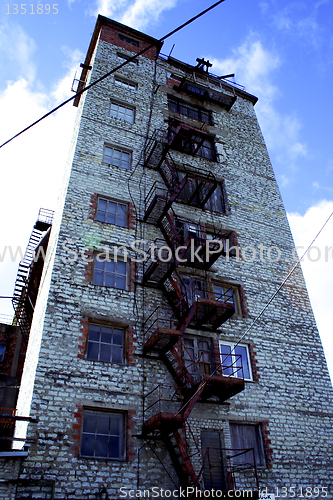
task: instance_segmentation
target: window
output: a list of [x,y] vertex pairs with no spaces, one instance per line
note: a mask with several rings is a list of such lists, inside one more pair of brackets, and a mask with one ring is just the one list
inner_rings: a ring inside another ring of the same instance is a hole
[[222,184],[218,184],[215,190],[212,195],[208,200],[206,203],[204,208],[212,211],[221,213],[225,213],[225,203],[223,189]]
[[235,310],[235,314],[241,315],[241,310],[239,300],[239,296],[237,288],[227,284],[214,283],[214,288],[215,300],[220,300],[234,305]]
[[81,456],[88,457],[115,459],[124,459],[125,439],[124,433],[125,423],[125,415],[121,413],[109,413],[105,411],[100,411],[84,410],[83,415],[83,421],[81,443]]
[[115,85],[119,86],[129,90],[134,90],[136,91],[138,87],[136,83],[124,80],[118,77],[115,77],[114,81]]
[[[230,423],[230,432],[232,448],[235,449],[249,449],[253,448],[255,457],[256,465],[260,467],[265,467],[265,458],[264,449],[260,424],[249,424],[241,423],[243,424]],[[239,465],[250,464],[254,465],[253,451],[250,451],[232,458],[235,464]]]
[[127,152],[116,148],[105,146],[104,149],[104,154],[103,161],[108,164],[126,169],[130,168],[131,155]]
[[179,134],[179,124],[176,123],[169,128],[169,139],[171,147],[176,150],[193,155],[200,156],[210,160],[216,161],[216,152],[213,138],[202,134],[194,129],[189,129],[189,127],[184,127]]
[[97,210],[95,218],[98,221],[116,225],[122,227],[128,227],[128,223],[127,214],[128,205],[98,197],[98,203]]
[[129,60],[134,56],[125,55],[127,54],[117,53],[117,57],[123,62],[128,60],[129,62],[129,64],[136,65],[137,67],[138,63],[138,61],[139,60],[135,59],[131,61],[130,61]]
[[234,348],[234,344],[226,341],[220,341],[220,352],[222,367],[223,375],[230,376],[238,378],[243,378],[246,380],[253,380],[252,376],[250,358],[248,346],[243,344],[239,344]]
[[126,262],[120,261],[115,261],[99,254],[95,256],[94,265],[93,283],[99,285],[123,289],[127,289],[127,266]]
[[134,123],[134,108],[128,107],[124,105],[119,104],[115,102],[111,102],[110,115],[112,117],[121,119],[126,121],[130,123]]
[[213,140],[209,138],[208,138],[204,140],[202,144],[199,148],[196,153],[196,155],[215,161],[216,159],[215,149]]
[[182,288],[185,288],[181,291],[184,293],[186,289],[186,293],[187,299],[189,304],[193,304],[194,301],[199,297],[203,298],[207,297],[207,286],[205,281],[198,279],[182,276]]
[[205,89],[195,86],[191,84],[185,84],[185,88],[191,93],[199,95],[203,97],[207,97],[208,95],[208,91]]
[[191,119],[201,121],[207,124],[211,124],[211,117],[209,112],[202,109],[180,100],[172,98],[168,98],[168,104],[169,110],[186,116]]
[[89,326],[88,340],[86,357],[87,359],[105,362],[112,362],[121,364],[124,363],[124,354],[125,332],[124,328],[100,324],[90,323]]
[[207,374],[211,374],[215,367],[213,360],[212,345],[210,339],[197,337],[193,337],[183,336],[183,359],[186,369],[192,374],[200,373],[202,375]]
[[[203,198],[206,194],[207,190],[210,189],[210,185],[208,182],[203,188],[199,186],[202,185],[202,181],[194,178],[188,177],[186,184],[177,197],[177,201],[181,201],[188,202],[186,201],[191,200],[190,204],[195,206],[201,204]],[[225,213],[225,200],[223,188],[222,183],[219,183],[214,191],[205,204],[203,208],[216,212]],[[176,173],[178,174],[179,182],[185,177],[185,172],[179,171]]]
[[228,490],[227,477],[227,468],[225,465],[222,448],[224,442],[222,432],[211,430],[201,430],[201,442],[202,456],[204,461],[203,468],[203,474],[204,486],[206,490]]
[[5,351],[6,347],[4,345],[0,345],[0,361],[1,363],[4,359]]
[[118,36],[119,39],[133,45],[134,46],[139,47],[139,42],[128,37],[124,35],[119,33]]

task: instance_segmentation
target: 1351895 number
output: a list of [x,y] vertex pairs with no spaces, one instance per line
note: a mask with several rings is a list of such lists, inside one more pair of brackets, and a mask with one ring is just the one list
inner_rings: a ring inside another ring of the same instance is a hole
[[6,4],[7,8],[6,14],[34,14],[50,14],[50,13],[54,14],[58,14],[58,4],[37,4],[12,4],[12,12],[10,12],[10,4]]

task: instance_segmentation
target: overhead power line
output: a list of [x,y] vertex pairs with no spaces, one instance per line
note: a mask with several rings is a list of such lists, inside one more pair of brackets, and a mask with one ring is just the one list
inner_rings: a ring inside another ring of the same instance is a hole
[[88,90],[111,75],[112,74],[131,62],[144,53],[161,42],[162,42],[185,27],[193,22],[225,1],[226,0],[220,0],[215,3],[178,27],[167,34],[155,42],[151,44],[130,58],[114,68],[110,71],[90,84],[86,87],[76,93],[71,97],[67,99],[37,120],[27,127],[22,130],[11,138],[2,144],[0,147],[1,148],[28,130],[76,98],[76,97],[81,95]]
[[[261,311],[252,322],[241,337],[239,339],[236,344],[234,344],[230,352],[230,354],[235,351],[235,349],[239,344],[246,336],[253,327],[262,316],[267,308],[272,302],[283,287],[292,274],[299,265],[311,247],[325,227],[333,215],[333,211],[327,219],[312,241],[308,246],[305,251],[295,264],[288,274],[270,298],[266,304]],[[195,397],[202,388],[202,385],[194,393],[187,402],[183,405],[173,417],[175,419],[190,403]],[[218,371],[222,366],[222,360],[218,365],[204,382],[203,386],[205,386]]]

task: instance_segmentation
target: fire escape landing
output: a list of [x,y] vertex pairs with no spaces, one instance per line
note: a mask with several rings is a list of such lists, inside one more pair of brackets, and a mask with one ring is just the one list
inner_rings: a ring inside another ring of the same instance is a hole
[[[198,329],[216,329],[235,313],[235,305],[232,299],[232,289],[224,291],[219,297],[208,288],[207,282],[182,276],[178,271],[179,265],[208,270],[222,253],[226,237],[221,231],[213,231],[208,235],[199,225],[178,219],[172,207],[179,197],[184,200],[182,193],[187,192],[186,202],[202,209],[216,189],[217,183],[213,174],[185,167],[179,172],[169,152],[172,147],[182,145],[194,156],[205,140],[205,133],[177,122],[171,124],[166,132],[156,131],[145,152],[145,165],[158,170],[164,183],[164,187],[154,184],[145,201],[144,221],[157,225],[165,240],[157,240],[149,260],[144,263],[142,285],[159,288],[172,309],[156,308],[144,322],[145,341],[143,351],[144,355],[156,355],[163,360],[176,383],[176,387],[158,386],[144,396],[144,413],[143,436],[161,439],[166,445],[182,486],[199,485],[199,475],[195,471],[187,450],[185,436],[185,423],[198,400],[221,403],[245,389],[241,356],[231,356],[221,353],[202,351],[195,360],[181,339],[188,326]],[[229,486],[234,488],[237,482],[229,480]],[[193,260],[193,252],[198,258]]]

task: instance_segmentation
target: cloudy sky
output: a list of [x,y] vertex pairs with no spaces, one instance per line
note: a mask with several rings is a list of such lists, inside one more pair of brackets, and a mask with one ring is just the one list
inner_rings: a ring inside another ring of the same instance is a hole
[[[174,43],[173,56],[194,65],[197,57],[209,58],[213,65],[212,72],[216,74],[236,73],[235,80],[259,98],[256,109],[289,218],[296,245],[306,247],[333,211],[333,159],[332,142],[333,92],[333,4],[331,0],[304,1],[298,0],[226,0],[219,7],[166,41],[162,52],[168,55]],[[40,4],[37,13],[37,3],[16,4],[9,0],[0,7],[0,144],[69,96],[73,78],[85,56],[98,12],[159,38],[211,4],[212,0],[62,0],[55,4]],[[2,173],[1,191],[0,296],[12,295],[19,257],[12,263],[5,246],[25,248],[39,207],[54,209],[56,202],[77,108],[70,104],[0,150]],[[333,216],[316,242],[317,247],[302,266],[333,379],[332,301],[333,289],[333,258],[330,252],[325,263],[325,247],[332,247]],[[12,314],[10,300],[0,299],[0,313]]]

